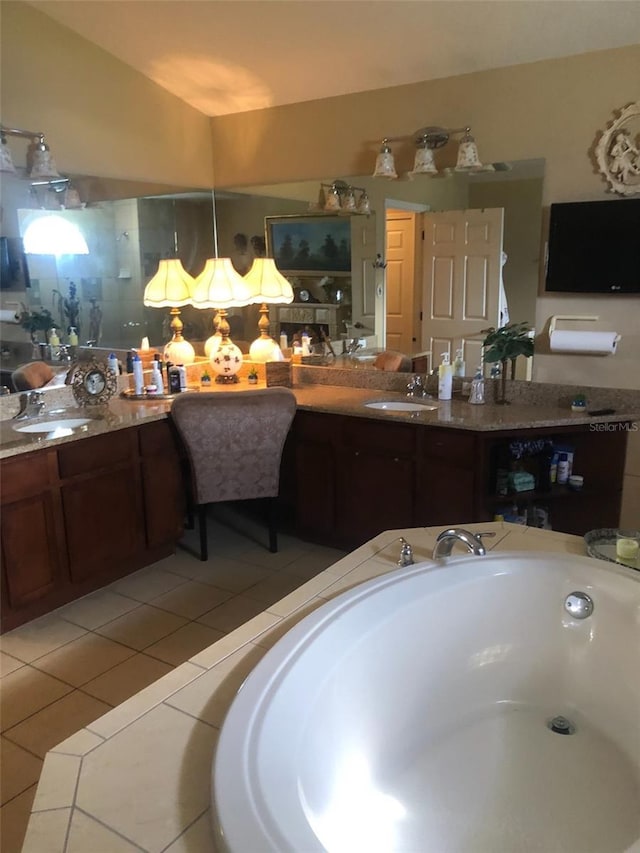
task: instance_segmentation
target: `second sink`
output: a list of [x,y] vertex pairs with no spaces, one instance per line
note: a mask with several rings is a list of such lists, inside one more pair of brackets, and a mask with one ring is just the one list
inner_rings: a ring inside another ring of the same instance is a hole
[[433,411],[437,409],[436,405],[407,401],[372,401],[364,404],[366,407],[377,410],[403,412],[429,411]]
[[64,418],[53,420],[17,425],[13,427],[16,431],[24,433],[50,433],[60,429],[71,430],[79,427],[91,422],[92,418]]

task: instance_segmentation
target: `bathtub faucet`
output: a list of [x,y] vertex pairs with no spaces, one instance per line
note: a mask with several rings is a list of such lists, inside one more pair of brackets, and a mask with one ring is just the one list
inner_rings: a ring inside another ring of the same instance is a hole
[[438,535],[432,556],[434,560],[450,556],[455,542],[459,541],[466,545],[469,551],[478,556],[483,556],[487,553],[482,541],[481,536],[495,536],[495,532],[480,533],[474,534],[462,528],[451,528],[442,532]]

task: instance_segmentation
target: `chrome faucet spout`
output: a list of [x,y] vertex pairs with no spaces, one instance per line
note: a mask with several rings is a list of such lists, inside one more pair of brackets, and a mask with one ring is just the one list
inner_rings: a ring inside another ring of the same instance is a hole
[[433,559],[435,560],[450,556],[454,545],[457,541],[463,543],[472,554],[479,556],[485,556],[486,550],[482,542],[481,535],[491,536],[495,535],[493,532],[481,534],[475,534],[462,528],[450,528],[440,533],[437,538],[433,553]]
[[13,418],[17,420],[36,418],[41,414],[45,406],[43,394],[41,391],[32,390],[25,394],[21,395],[20,401],[21,405],[21,411]]

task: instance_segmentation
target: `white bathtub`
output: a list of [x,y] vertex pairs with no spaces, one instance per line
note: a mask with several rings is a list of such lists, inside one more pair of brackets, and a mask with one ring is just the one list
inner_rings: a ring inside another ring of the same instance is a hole
[[[311,853],[325,850],[334,853],[453,853],[532,853],[614,853],[640,850],[640,573],[588,558],[551,554],[505,554],[451,558],[441,565],[425,563],[371,580],[339,596],[300,622],[268,652],[241,688],[223,725],[213,771],[214,826],[219,846],[235,853]],[[564,610],[565,597],[576,590],[588,593],[595,605],[591,617],[577,621]],[[576,729],[570,736],[552,732],[547,723],[559,714],[569,719]]]

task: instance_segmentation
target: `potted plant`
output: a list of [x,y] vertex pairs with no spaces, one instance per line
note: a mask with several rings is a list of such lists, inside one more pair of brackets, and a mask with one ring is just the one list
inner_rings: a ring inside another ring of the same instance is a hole
[[571,406],[571,410],[575,412],[579,412],[583,413],[586,409],[587,401],[585,394],[580,393],[576,394],[572,401]]
[[515,362],[518,356],[522,355],[528,358],[532,356],[534,351],[534,344],[532,339],[529,335],[531,328],[527,322],[508,324],[498,328],[492,327],[482,331],[486,336],[483,342],[484,350],[484,361],[490,363],[501,363],[501,379],[499,396],[496,402],[500,404],[507,404],[506,393],[507,362],[511,361],[511,378],[514,379],[515,369]]
[[21,304],[22,310],[19,315],[19,321],[23,329],[29,332],[32,343],[37,343],[37,331],[43,331],[45,332],[53,326],[53,318],[50,312],[46,309],[42,308],[31,311],[23,304]]
[[251,367],[248,374],[248,384],[257,384],[258,380],[258,375],[257,371],[255,367]]

